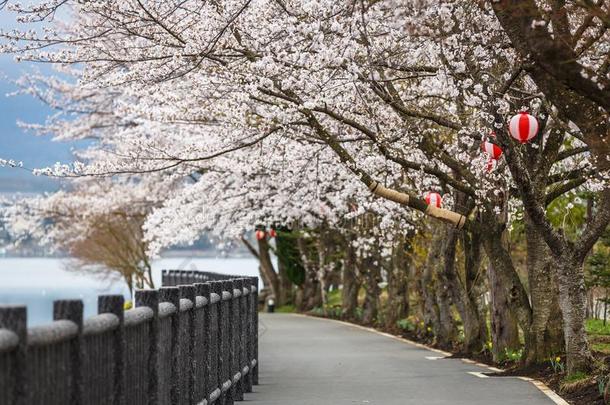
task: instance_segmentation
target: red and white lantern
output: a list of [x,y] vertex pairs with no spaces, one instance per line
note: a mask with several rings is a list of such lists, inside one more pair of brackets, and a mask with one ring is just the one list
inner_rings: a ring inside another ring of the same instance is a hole
[[509,131],[512,137],[522,143],[526,143],[528,142],[537,135],[539,128],[538,122],[536,118],[526,112],[522,112],[512,117],[509,123]]
[[271,238],[275,238],[277,235],[276,231],[272,228],[269,231],[269,237]]
[[498,146],[486,140],[483,142],[481,146],[483,151],[492,159],[496,160],[500,158],[502,154],[502,149]]
[[261,229],[257,230],[256,229],[255,236],[258,241],[263,240],[266,236],[266,232],[263,230],[259,230]]
[[435,192],[427,192],[425,196],[425,200],[428,205],[432,205],[438,208],[440,208],[442,204],[442,198],[440,194]]

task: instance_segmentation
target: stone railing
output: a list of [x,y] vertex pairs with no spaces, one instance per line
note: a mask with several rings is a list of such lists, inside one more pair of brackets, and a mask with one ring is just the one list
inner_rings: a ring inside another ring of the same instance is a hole
[[23,405],[28,404],[69,405],[153,405],[230,404],[244,398],[244,394],[252,391],[252,385],[258,383],[258,326],[257,295],[258,277],[237,277],[204,272],[163,271],[163,287],[158,290],[137,290],[135,296],[136,308],[124,311],[124,298],[120,295],[98,296],[98,315],[83,320],[83,303],[79,300],[54,301],[52,324],[27,329],[27,309],[23,306],[0,306],[0,405]]

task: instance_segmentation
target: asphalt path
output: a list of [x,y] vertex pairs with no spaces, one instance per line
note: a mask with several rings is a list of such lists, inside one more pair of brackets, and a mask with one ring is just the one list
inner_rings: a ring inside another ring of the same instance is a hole
[[260,385],[254,387],[254,393],[246,395],[245,402],[263,405],[346,405],[351,404],[392,405],[454,405],[458,404],[479,405],[497,404],[518,405],[547,405],[555,403],[529,382],[510,377],[481,378],[481,373],[488,372],[485,368],[464,362],[459,359],[444,359],[439,353],[353,326],[333,321],[289,314],[261,314],[259,322]]

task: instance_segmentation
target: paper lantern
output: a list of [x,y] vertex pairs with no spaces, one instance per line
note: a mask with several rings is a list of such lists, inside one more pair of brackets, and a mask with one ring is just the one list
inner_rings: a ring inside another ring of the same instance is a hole
[[259,241],[265,238],[266,234],[266,232],[262,230],[256,230],[255,235],[257,240],[259,240]]
[[512,137],[522,143],[526,143],[528,142],[537,135],[539,128],[538,122],[536,118],[526,112],[522,112],[512,117],[509,123],[509,131]]
[[275,238],[277,235],[276,231],[272,228],[269,231],[269,237],[271,238]]
[[442,198],[440,194],[435,192],[427,192],[425,196],[425,200],[428,205],[432,205],[438,208],[440,208],[442,204]]
[[491,159],[495,159],[496,160],[500,158],[502,154],[502,149],[498,146],[492,143],[487,141],[483,141],[481,146],[483,151],[490,156]]

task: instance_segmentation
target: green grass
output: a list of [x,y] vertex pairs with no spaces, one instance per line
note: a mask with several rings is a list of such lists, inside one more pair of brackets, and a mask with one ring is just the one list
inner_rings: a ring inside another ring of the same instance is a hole
[[605,326],[603,323],[603,320],[595,319],[588,319],[585,324],[586,330],[589,334],[602,335],[610,335],[610,321],[607,322]]
[[593,340],[595,339],[590,339],[592,340],[591,345],[592,350],[606,354],[610,354],[610,343],[608,342],[597,342]]
[[589,336],[589,340],[591,345],[592,350],[606,354],[610,354],[610,320],[604,326],[603,320],[595,319],[588,319],[585,324],[586,330]]
[[279,313],[293,313],[297,311],[293,305],[284,305],[284,306],[277,307],[275,311]]
[[563,379],[563,383],[568,384],[575,383],[579,381],[589,379],[590,375],[584,372],[579,371],[567,376]]
[[336,289],[334,290],[329,292],[327,297],[328,301],[328,306],[332,307],[336,306],[340,306],[342,303],[341,291],[340,289]]

